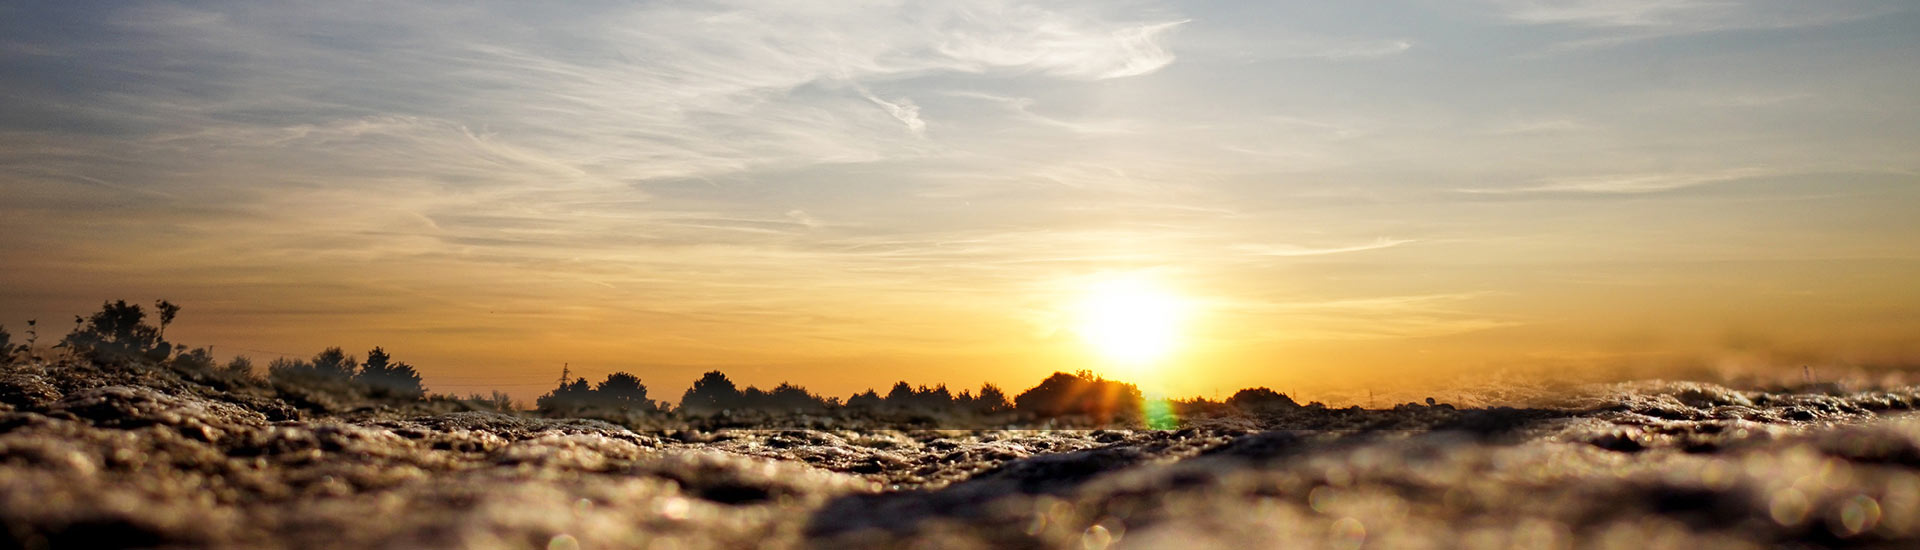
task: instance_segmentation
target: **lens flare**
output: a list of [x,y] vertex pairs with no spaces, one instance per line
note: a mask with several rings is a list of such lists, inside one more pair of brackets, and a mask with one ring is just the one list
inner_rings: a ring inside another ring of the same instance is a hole
[[1145,424],[1149,429],[1160,430],[1178,429],[1180,422],[1178,414],[1172,401],[1163,397],[1149,397],[1144,400],[1142,410]]

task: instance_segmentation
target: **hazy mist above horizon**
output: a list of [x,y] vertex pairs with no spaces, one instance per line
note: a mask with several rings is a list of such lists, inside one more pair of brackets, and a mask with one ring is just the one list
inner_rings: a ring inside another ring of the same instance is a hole
[[[1533,369],[1653,369],[1710,364],[1920,366],[1920,6],[1909,1],[1482,1],[1460,2],[627,2],[533,3],[49,2],[0,5],[0,322],[17,334],[36,317],[45,343],[109,299],[184,305],[169,340],[257,358],[382,346],[417,366],[437,393],[508,389],[524,399],[549,388],[565,362],[579,375],[632,371],[669,400],[706,369],[766,388],[786,379],[834,397],[896,381],[1025,387],[1052,370],[1098,369],[1172,395]],[[1169,352],[1148,364],[1110,365],[1075,335],[1077,299],[1115,277],[1146,281],[1184,308]]]

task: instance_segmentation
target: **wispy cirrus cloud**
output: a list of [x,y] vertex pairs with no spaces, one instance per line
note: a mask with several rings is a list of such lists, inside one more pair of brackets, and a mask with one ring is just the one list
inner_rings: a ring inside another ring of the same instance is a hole
[[1559,24],[1590,27],[1637,28],[1665,28],[1680,32],[1701,32],[1717,30],[1783,28],[1828,24],[1856,19],[1897,9],[1894,5],[1882,2],[1844,2],[1810,3],[1785,0],[1485,0],[1501,17],[1517,23],[1540,24]]
[[1415,48],[1415,43],[1407,39],[1363,40],[1350,39],[1338,40],[1321,39],[1296,41],[1281,48],[1271,55],[1284,58],[1341,60],[1346,59],[1362,59],[1386,57],[1405,53]]
[[1403,295],[1323,300],[1273,300],[1240,305],[1241,314],[1253,312],[1271,319],[1268,331],[1256,335],[1261,338],[1275,340],[1357,341],[1439,337],[1523,325],[1522,320],[1474,312],[1465,304],[1486,295],[1482,293],[1448,293],[1444,294]]
[[1234,247],[1249,255],[1269,257],[1292,257],[1337,254],[1384,249],[1416,242],[1412,239],[1391,239],[1382,237],[1369,242],[1342,246],[1322,247],[1313,247],[1293,245],[1242,245]]
[[[517,369],[545,349],[583,349],[606,361],[779,361],[873,351],[874,360],[1041,345],[1005,331],[1007,312],[1046,311],[1071,282],[1108,270],[1162,270],[1192,293],[1252,304],[1244,325],[1335,340],[1440,337],[1496,326],[1564,296],[1541,275],[1566,262],[1646,262],[1711,251],[1724,257],[1815,255],[1840,243],[1864,256],[1911,257],[1910,218],[1914,108],[1898,99],[1912,87],[1910,9],[1894,2],[1546,2],[1250,3],[991,0],[963,4],[711,1],[542,5],[502,2],[432,5],[377,0],[357,3],[19,3],[0,10],[0,259],[0,310],[90,301],[134,288],[259,318],[258,302],[289,312],[267,332],[295,339],[319,316],[377,337],[403,330],[540,334],[548,348],[492,339],[464,360]],[[1529,52],[1723,31],[1791,29],[1759,39],[1645,41],[1645,49],[1537,63]],[[1649,213],[1683,212],[1698,224],[1654,227]],[[1632,272],[1654,286],[1687,270]],[[1485,200],[1493,196],[1635,200]],[[72,314],[61,304],[16,317]],[[1794,189],[1833,181],[1844,193]]]
[[[999,6],[982,10],[962,10],[958,21],[971,24],[986,23],[984,28],[962,28],[935,42],[935,49],[964,68],[978,71],[996,68],[1019,68],[1078,78],[1105,79],[1144,75],[1158,70],[1173,62],[1174,56],[1159,43],[1165,35],[1188,21],[1182,20],[1123,26],[1104,31],[1094,31],[1059,14],[1026,6]],[[1012,21],[1023,21],[1014,25],[1006,25]]]
[[908,99],[901,99],[894,101],[887,101],[862,88],[861,92],[864,97],[877,105],[902,123],[911,134],[923,137],[927,124],[920,118],[918,106]]
[[1550,179],[1523,186],[1500,188],[1469,188],[1455,190],[1462,193],[1488,195],[1569,193],[1574,194],[1633,194],[1654,193],[1728,182],[1757,177],[1780,174],[1780,172],[1760,169],[1735,169],[1705,172],[1643,173],[1587,176]]
[[1656,38],[1727,31],[1785,29],[1838,24],[1911,9],[1910,5],[1880,1],[1798,2],[1790,0],[1483,0],[1499,18],[1517,24],[1562,26],[1587,30],[1586,36],[1562,41],[1553,49],[1562,50],[1609,46]]

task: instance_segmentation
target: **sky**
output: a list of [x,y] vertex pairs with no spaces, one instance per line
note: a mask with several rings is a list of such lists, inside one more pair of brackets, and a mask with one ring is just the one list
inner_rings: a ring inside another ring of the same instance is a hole
[[[1004,2],[19,2],[0,7],[0,322],[17,334],[33,318],[49,340],[104,300],[170,300],[185,307],[168,338],[256,359],[381,346],[417,366],[436,393],[506,390],[526,400],[550,388],[563,369],[592,378],[629,370],[670,400],[707,369],[767,388],[786,379],[835,397],[894,382],[1025,388],[1054,370],[1096,369],[1170,395],[1212,395],[1254,385],[1296,389],[1524,371],[1601,374],[1673,367],[1920,366],[1920,95],[1920,8],[1909,2],[1694,1]],[[1115,279],[1142,280],[1184,304],[1173,351],[1147,365],[1113,366],[1075,335],[1076,297]]]

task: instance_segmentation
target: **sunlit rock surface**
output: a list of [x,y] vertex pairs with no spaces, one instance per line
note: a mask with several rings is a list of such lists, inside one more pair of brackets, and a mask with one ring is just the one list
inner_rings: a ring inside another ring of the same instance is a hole
[[609,422],[337,403],[321,395],[298,397],[167,372],[15,365],[0,374],[0,510],[5,546],[21,548],[197,547],[234,548],[1312,548],[1619,548],[1920,547],[1920,419],[1907,412],[1920,402],[1920,389],[1819,386],[1743,392],[1710,384],[1647,382],[1587,388],[1548,407],[1474,409],[1407,404],[1388,410],[1294,408],[1237,418],[1191,419],[1179,430],[1116,430],[630,429]]

